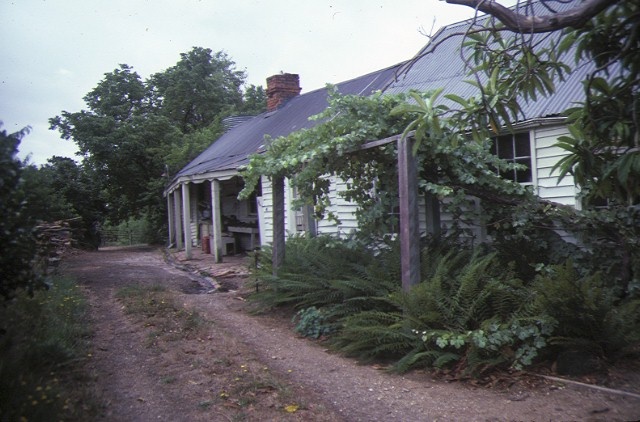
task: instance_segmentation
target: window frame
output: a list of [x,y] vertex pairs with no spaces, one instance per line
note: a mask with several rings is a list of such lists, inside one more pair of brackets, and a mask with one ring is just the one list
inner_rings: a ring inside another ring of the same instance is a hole
[[[537,179],[536,154],[534,138],[534,133],[530,130],[511,133],[503,133],[492,138],[492,142],[491,153],[496,156],[511,163],[517,163],[521,160],[528,160],[529,181],[518,181],[517,176],[519,172],[517,170],[513,170],[513,178],[508,178],[503,174],[496,170],[496,173],[507,179],[518,183],[523,186],[532,186],[537,187]],[[511,139],[511,157],[500,157],[500,153],[498,141],[500,138],[504,139],[509,136]],[[525,142],[524,137],[526,136],[528,144],[528,155],[518,155],[517,151],[518,137],[521,136],[520,142]]]

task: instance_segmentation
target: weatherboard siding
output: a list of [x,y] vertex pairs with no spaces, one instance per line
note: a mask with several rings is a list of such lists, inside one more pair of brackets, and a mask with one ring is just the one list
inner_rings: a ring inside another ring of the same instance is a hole
[[569,174],[560,182],[558,178],[559,170],[551,171],[554,165],[568,153],[555,145],[560,137],[569,134],[568,129],[563,125],[547,127],[540,127],[533,130],[534,147],[535,155],[534,160],[535,164],[536,182],[536,190],[538,195],[543,199],[566,205],[577,206],[576,196],[577,190],[575,186],[573,177]]

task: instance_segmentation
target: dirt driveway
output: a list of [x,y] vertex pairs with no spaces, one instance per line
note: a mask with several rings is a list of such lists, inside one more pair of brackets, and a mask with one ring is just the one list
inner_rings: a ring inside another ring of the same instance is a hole
[[[66,260],[61,272],[76,278],[85,289],[90,300],[92,320],[95,329],[90,364],[104,408],[102,419],[110,421],[269,421],[273,420],[330,421],[606,421],[640,420],[640,399],[541,380],[533,387],[517,382],[495,389],[431,379],[426,373],[413,373],[407,376],[390,374],[373,366],[363,366],[329,352],[320,344],[297,337],[283,319],[249,315],[241,295],[236,291],[207,293],[210,289],[207,283],[165,262],[161,251],[150,248],[123,248],[76,255]],[[174,340],[153,346],[149,340],[152,327],[124,312],[123,305],[116,297],[116,292],[126,286],[163,284],[186,309],[198,311],[207,321],[206,333],[197,337]],[[240,393],[236,384],[247,380],[250,375],[253,388]],[[234,400],[234,394],[242,394],[242,399]]]

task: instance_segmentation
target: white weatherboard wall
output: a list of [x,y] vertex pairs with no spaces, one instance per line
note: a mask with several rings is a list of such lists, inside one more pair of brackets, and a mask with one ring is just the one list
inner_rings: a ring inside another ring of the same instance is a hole
[[542,127],[537,128],[532,131],[535,155],[533,159],[535,163],[535,169],[537,193],[542,198],[553,202],[576,207],[580,207],[576,198],[577,192],[573,176],[567,175],[562,181],[558,182],[558,170],[551,172],[554,165],[568,153],[555,145],[560,137],[569,134],[568,129],[563,125],[558,126]]
[[[262,196],[258,206],[260,207],[259,215],[260,237],[260,243],[263,245],[269,244],[273,242],[273,211],[272,188],[272,183],[267,177],[261,177],[262,192]],[[288,179],[285,179],[285,228],[289,228],[290,222],[295,221],[295,213],[291,209],[292,194]]]
[[[330,188],[330,198],[332,204],[328,211],[330,211],[337,215],[341,222],[340,227],[331,221],[324,219],[318,222],[317,227],[318,234],[346,235],[357,229],[357,223],[355,215],[356,205],[339,196],[338,192],[346,188],[346,184],[336,178],[332,178],[332,182]],[[260,221],[261,243],[266,245],[273,241],[273,227],[272,212],[273,208],[272,197],[272,186],[270,181],[266,178],[262,178],[262,194],[260,216]],[[291,227],[289,223],[294,221],[296,212],[291,209],[292,191],[289,187],[288,180],[285,180],[285,227],[289,228]]]
[[273,208],[272,193],[272,185],[270,180],[265,177],[261,177],[262,193],[261,202],[259,213],[260,219],[259,223],[260,229],[260,239],[263,246],[273,242],[273,227],[272,212]]
[[340,221],[339,227],[335,222],[324,219],[318,222],[318,233],[345,236],[358,229],[355,213],[358,205],[343,198],[339,193],[346,190],[346,182],[336,177],[331,177],[330,194],[331,206],[327,211],[335,214]]

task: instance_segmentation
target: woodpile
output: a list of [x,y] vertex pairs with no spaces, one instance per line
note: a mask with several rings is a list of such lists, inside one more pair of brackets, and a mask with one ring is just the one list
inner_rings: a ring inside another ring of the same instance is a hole
[[45,274],[55,271],[64,255],[69,253],[77,245],[77,239],[81,238],[81,229],[79,225],[81,218],[76,218],[51,222],[43,222],[37,225],[34,229],[34,236],[36,240],[38,252],[38,269]]

